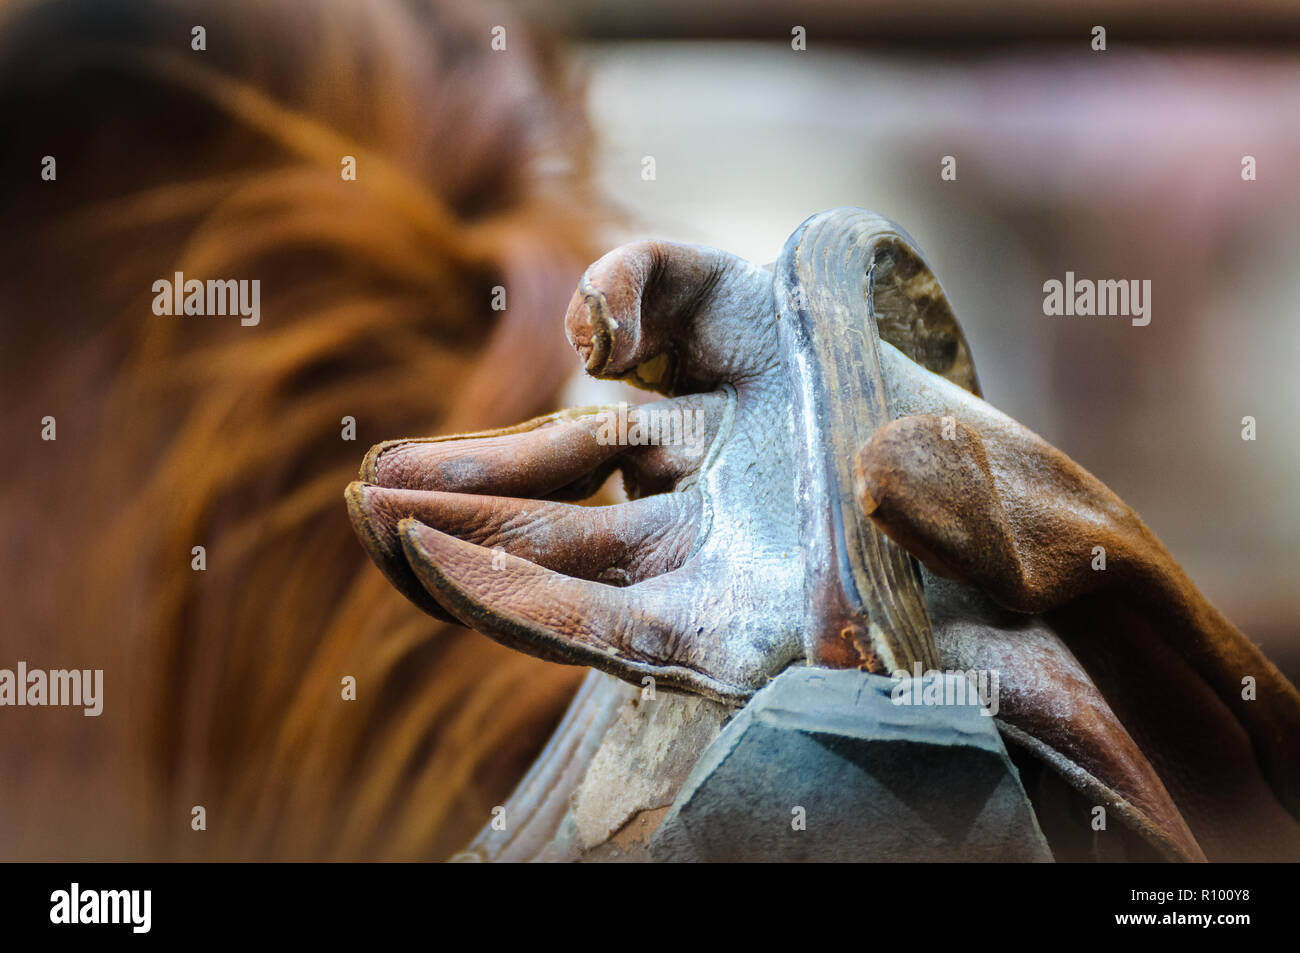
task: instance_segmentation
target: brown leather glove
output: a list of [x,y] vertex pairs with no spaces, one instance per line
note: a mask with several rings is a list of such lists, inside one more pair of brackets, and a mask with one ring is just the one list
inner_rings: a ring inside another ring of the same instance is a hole
[[976,610],[957,599],[932,614],[941,656],[954,667],[995,669],[1001,673],[1003,733],[1032,748],[1101,806],[1120,797],[1166,856],[1197,857],[1196,843],[1212,859],[1300,858],[1300,695],[1256,647],[1214,609],[1135,513],[1095,477],[1029,430],[977,398],[931,375],[915,374],[887,344],[884,359],[894,412],[904,415],[879,430],[856,458],[860,501],[876,526],[922,561],[934,574],[979,588],[997,604]]
[[[636,682],[648,674],[662,685],[738,703],[803,654],[801,615],[803,582],[793,473],[795,449],[785,431],[788,403],[774,326],[771,275],[725,252],[659,243],[639,243],[613,251],[589,269],[568,311],[565,329],[591,374],[623,377],[677,396],[633,408],[595,407],[564,411],[503,430],[443,439],[392,441],[373,448],[347,497],[355,526],[382,569],[400,590],[431,612],[445,612],[504,643],[542,657],[596,667]],[[590,497],[616,468],[622,471],[631,503],[586,508],[565,501]]]
[[[1048,794],[1035,800],[1059,856],[1111,857],[1088,836],[1097,806],[1159,856],[1172,859],[1300,856],[1298,751],[1300,697],[1270,663],[1207,603],[1141,521],[1097,480],[1035,435],[980,400],[968,351],[939,287],[904,233],[866,212],[844,209],[808,220],[770,272],[717,250],[652,242],[620,247],[588,269],[570,306],[565,327],[589,374],[631,381],[669,396],[636,408],[571,409],[496,432],[387,442],[372,449],[346,499],[359,536],[392,583],[429,613],[457,619],[521,651],[738,704],[791,663],[854,666],[882,673],[922,666],[995,671],[1001,678],[999,725],[1011,746],[1050,767],[1049,777],[1072,798],[1052,817]],[[579,507],[618,468],[632,502],[604,507]],[[924,590],[899,545],[926,566]],[[1105,547],[1106,570],[1093,571],[1094,546]],[[1254,679],[1255,698],[1241,695],[1246,677]]]

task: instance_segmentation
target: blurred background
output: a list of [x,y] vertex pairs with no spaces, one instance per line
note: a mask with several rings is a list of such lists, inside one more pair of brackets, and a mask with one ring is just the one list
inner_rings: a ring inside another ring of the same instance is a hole
[[[1047,2],[679,0],[0,0],[0,262],[0,437],[10,482],[0,502],[0,666],[104,668],[105,714],[29,708],[0,711],[0,857],[11,858],[425,859],[446,857],[466,843],[507,795],[561,716],[582,670],[537,661],[416,611],[383,580],[354,539],[341,496],[368,446],[383,439],[505,426],[570,401],[575,360],[561,332],[564,307],[585,265],[619,242],[642,236],[705,243],[766,263],[809,214],[842,205],[869,207],[901,223],[925,250],[965,329],[987,398],[1097,474],[1144,517],[1211,599],[1300,682],[1300,373],[1300,8],[1292,0]],[[151,283],[173,275],[261,279],[261,323],[153,315]],[[1044,316],[1042,283],[1065,276],[1151,281],[1151,321]],[[58,418],[57,442],[39,439],[44,416]],[[211,818],[201,837],[190,827],[194,804]],[[340,700],[342,676],[356,676],[357,700]],[[490,308],[495,286],[510,288],[506,312]],[[357,179],[340,179],[342,155],[357,157]],[[45,155],[58,158],[57,180],[40,177]],[[1244,416],[1256,418],[1258,439],[1242,441]],[[207,569],[192,569],[194,545],[206,546]],[[340,436],[342,416],[355,418],[355,441]]]

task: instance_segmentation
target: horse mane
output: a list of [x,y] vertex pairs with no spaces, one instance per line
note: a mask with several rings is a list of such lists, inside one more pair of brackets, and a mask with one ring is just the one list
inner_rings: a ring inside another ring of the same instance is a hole
[[[575,89],[552,43],[501,10],[425,0],[237,0],[184,6],[162,0],[53,0],[0,5],[0,123],[12,146],[0,160],[7,221],[0,293],[0,392],[10,480],[0,521],[6,657],[0,665],[104,669],[104,711],[10,709],[0,724],[0,840],[11,859],[438,859],[455,850],[489,819],[555,724],[582,670],[541,663],[420,613],[387,585],[353,537],[341,495],[369,445],[382,439],[498,426],[551,410],[574,361],[558,320],[584,264],[595,257],[594,231],[604,215],[586,182],[590,137]],[[260,280],[261,323],[245,328],[235,316],[154,315],[152,282],[185,277]],[[505,26],[506,51],[490,48],[492,26]],[[46,414],[57,419],[57,440],[39,438]],[[57,179],[41,180],[44,155],[56,157]],[[190,48],[195,24],[205,27],[206,51]],[[356,158],[355,182],[340,175],[344,155]],[[206,831],[192,830],[193,807],[205,808]],[[343,700],[343,677],[356,678],[356,700]],[[206,569],[192,569],[193,547],[204,546]],[[506,310],[491,308],[497,287],[507,289]],[[343,439],[344,417],[355,418],[356,440]]]

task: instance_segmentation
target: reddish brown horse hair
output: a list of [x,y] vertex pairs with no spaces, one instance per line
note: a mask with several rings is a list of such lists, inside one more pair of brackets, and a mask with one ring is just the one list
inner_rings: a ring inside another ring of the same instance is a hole
[[[4,489],[2,667],[104,669],[103,715],[86,718],[79,708],[7,708],[0,725],[0,850],[6,858],[442,859],[488,820],[553,726],[582,671],[538,662],[420,614],[386,584],[353,537],[341,495],[369,445],[382,439],[502,425],[550,410],[575,361],[562,336],[561,315],[583,265],[597,255],[591,232],[600,212],[584,183],[588,136],[577,97],[552,45],[503,12],[421,0],[230,0],[183,3],[135,0],[0,4],[0,128],[4,128],[0,378],[8,483]],[[260,323],[245,327],[238,316],[155,315],[152,284],[179,271],[188,278],[260,280]],[[493,50],[494,26],[504,26],[505,51]],[[54,417],[56,440],[42,439],[45,417]],[[346,677],[355,679],[355,701],[343,698]]]

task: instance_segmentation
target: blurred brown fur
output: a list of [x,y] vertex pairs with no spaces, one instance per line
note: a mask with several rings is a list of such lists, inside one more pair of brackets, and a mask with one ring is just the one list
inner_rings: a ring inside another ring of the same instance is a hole
[[[599,213],[584,185],[588,132],[554,50],[500,11],[424,0],[227,0],[205,3],[52,0],[0,5],[0,128],[4,128],[0,378],[8,483],[2,499],[0,667],[104,668],[104,715],[89,719],[78,708],[0,710],[0,854],[4,859],[275,858],[441,859],[487,821],[556,721],[582,670],[539,662],[423,616],[388,586],[352,537],[341,495],[368,445],[382,439],[502,425],[551,409],[574,361],[559,321],[582,266],[597,255],[591,231]],[[153,315],[151,283],[179,271],[188,277],[260,279],[261,324],[242,328],[238,317]],[[57,181],[40,180],[42,156],[57,158]],[[506,26],[507,51],[491,51],[491,28]],[[357,157],[357,181],[340,178],[342,156]],[[508,310],[490,310],[493,286],[507,288]],[[40,440],[43,416],[57,418],[57,441]],[[207,571],[191,570],[191,547],[206,547]],[[206,808],[207,831],[191,831],[192,806]],[[205,26],[207,51],[191,50],[192,26]],[[341,439],[343,416],[356,417],[356,441]],[[340,697],[346,675],[356,677],[357,701]]]

